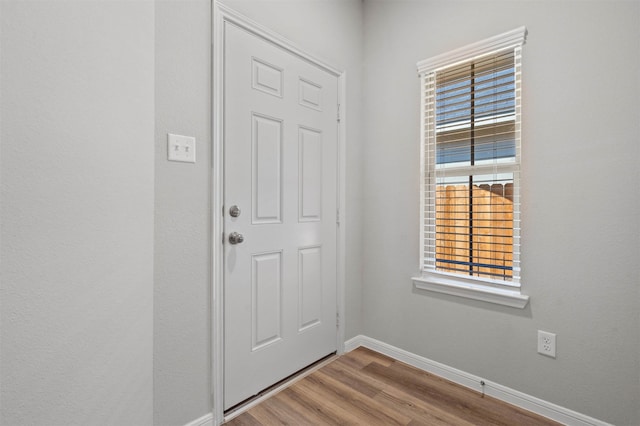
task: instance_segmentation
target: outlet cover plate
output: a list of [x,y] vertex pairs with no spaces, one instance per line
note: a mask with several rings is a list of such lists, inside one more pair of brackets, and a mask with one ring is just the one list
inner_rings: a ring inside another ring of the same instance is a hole
[[539,330],[538,331],[538,340],[537,350],[540,354],[554,358],[556,358],[556,334]]
[[194,163],[196,162],[196,141],[194,137],[171,134],[168,134],[168,160],[171,161]]

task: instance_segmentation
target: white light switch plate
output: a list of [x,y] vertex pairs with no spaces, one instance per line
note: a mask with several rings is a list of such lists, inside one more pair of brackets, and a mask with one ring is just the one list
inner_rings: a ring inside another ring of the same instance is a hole
[[174,161],[194,163],[196,162],[196,141],[194,137],[171,134],[168,134],[168,161]]

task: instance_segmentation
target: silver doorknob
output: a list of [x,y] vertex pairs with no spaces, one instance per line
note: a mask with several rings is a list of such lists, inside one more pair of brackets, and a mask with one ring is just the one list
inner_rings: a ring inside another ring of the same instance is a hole
[[230,208],[229,213],[231,217],[239,217],[241,213],[241,211],[238,207],[237,205],[234,205]]
[[242,234],[235,232],[233,232],[229,234],[229,243],[233,245],[242,243],[244,240],[244,238]]

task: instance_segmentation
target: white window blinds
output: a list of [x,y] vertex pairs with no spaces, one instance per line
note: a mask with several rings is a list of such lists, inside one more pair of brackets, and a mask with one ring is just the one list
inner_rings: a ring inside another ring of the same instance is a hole
[[[522,28],[454,52],[443,56],[419,63],[423,84],[423,173],[422,196],[423,238],[422,253],[423,271],[458,274],[508,285],[519,285],[520,271],[520,130],[521,114],[520,53],[526,31]],[[465,58],[464,49],[469,51]]]

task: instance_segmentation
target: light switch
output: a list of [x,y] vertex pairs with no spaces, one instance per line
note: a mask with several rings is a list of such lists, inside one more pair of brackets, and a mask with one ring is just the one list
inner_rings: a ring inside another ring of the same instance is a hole
[[196,161],[196,141],[194,137],[171,134],[168,134],[168,160],[173,161],[195,163]]

